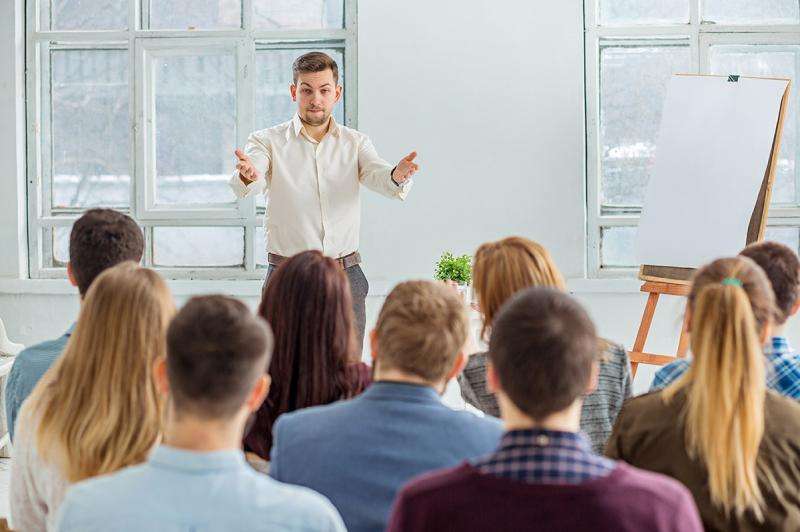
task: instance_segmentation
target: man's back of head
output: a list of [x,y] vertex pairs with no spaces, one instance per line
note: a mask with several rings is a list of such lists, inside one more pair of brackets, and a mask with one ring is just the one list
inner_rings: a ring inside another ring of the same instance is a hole
[[798,299],[800,295],[800,260],[796,252],[781,243],[770,241],[765,241],[751,244],[741,251],[740,255],[750,258],[760,266],[766,274],[774,291],[776,304],[778,312],[776,319],[777,325],[782,325],[793,314],[797,311]]
[[167,333],[167,358],[166,362],[170,396],[177,414],[210,420],[222,420],[234,416],[243,406],[257,381],[266,374],[273,346],[272,334],[267,324],[253,314],[244,303],[226,296],[211,295],[191,298],[172,320]]
[[375,357],[376,377],[379,381],[382,372],[397,372],[435,386],[452,377],[468,334],[468,324],[465,306],[453,289],[443,284],[430,281],[409,281],[397,285],[387,297],[378,317],[373,336],[373,353]]
[[489,350],[492,367],[504,395],[526,416],[535,421],[540,421],[572,406],[587,390],[591,383],[593,368],[598,359],[598,343],[594,325],[583,308],[569,296],[557,290],[539,287],[521,291],[505,304],[494,322]]
[[69,249],[69,270],[82,298],[96,277],[106,269],[126,261],[140,262],[144,251],[144,238],[141,230],[129,216],[111,209],[92,209],[85,212],[73,225],[70,236]]

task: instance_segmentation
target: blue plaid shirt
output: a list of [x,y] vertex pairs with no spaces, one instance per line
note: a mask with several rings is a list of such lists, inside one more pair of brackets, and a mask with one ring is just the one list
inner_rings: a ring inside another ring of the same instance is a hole
[[615,468],[615,462],[593,452],[589,441],[583,434],[536,429],[509,431],[504,435],[496,452],[473,461],[473,465],[480,473],[536,484],[579,484],[586,481],[606,476]]
[[[767,387],[782,395],[795,399],[800,401],[800,354],[793,350],[785,337],[773,337],[771,344],[765,350],[767,377]],[[656,391],[664,388],[680,378],[690,367],[691,360],[687,358],[677,360],[661,368],[655,375],[650,391]]]

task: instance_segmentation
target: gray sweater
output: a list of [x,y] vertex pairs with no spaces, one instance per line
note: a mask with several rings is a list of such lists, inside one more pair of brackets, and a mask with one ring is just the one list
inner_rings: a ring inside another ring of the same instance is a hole
[[[601,363],[597,389],[585,397],[581,415],[581,430],[588,435],[596,452],[601,454],[611,433],[615,421],[624,401],[632,395],[632,383],[629,358],[624,348],[617,344],[609,343]],[[500,417],[500,412],[496,399],[488,389],[486,381],[487,352],[472,354],[464,370],[458,378],[463,400],[491,416]]]

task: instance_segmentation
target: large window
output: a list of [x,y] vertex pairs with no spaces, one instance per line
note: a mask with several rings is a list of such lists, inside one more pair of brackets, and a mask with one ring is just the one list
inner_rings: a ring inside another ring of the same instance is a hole
[[235,166],[234,147],[243,146],[249,132],[291,119],[294,107],[288,94],[292,62],[298,55],[313,50],[325,50],[338,62],[345,96],[334,114],[339,122],[355,126],[356,60],[355,0],[91,0],[28,0],[27,5],[27,81],[29,233],[32,278],[64,277],[71,224],[85,209],[98,206],[112,207],[128,213],[142,226],[146,240],[145,263],[174,278],[262,278],[266,260],[263,225],[264,197],[238,201],[226,184]]
[[657,137],[668,78],[675,73],[733,74],[792,78],[793,83],[787,119],[785,123],[766,238],[782,241],[797,250],[800,245],[800,169],[796,164],[798,152],[798,98],[797,73],[800,68],[800,3],[794,0],[585,0],[586,52],[588,248],[589,276],[599,277],[631,274],[636,265],[635,238],[644,194],[657,150]]

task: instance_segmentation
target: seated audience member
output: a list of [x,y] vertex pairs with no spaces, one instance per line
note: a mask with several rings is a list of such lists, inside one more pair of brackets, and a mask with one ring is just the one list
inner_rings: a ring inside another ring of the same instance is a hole
[[[108,209],[90,209],[75,222],[70,233],[69,252],[70,260],[67,264],[68,279],[73,286],[77,286],[82,300],[95,278],[104,270],[125,261],[140,262],[144,246],[143,234],[134,221],[124,214]],[[74,329],[73,324],[60,338],[31,346],[18,354],[7,380],[5,391],[6,416],[10,437],[15,440],[15,424],[20,408],[39,380],[62,353]]]
[[251,313],[243,303],[225,296],[204,296],[191,299],[170,323],[167,339],[167,356],[155,362],[154,378],[167,404],[163,439],[145,463],[73,486],[69,491],[60,511],[59,530],[82,532],[113,530],[118,532],[148,530],[269,531],[345,531],[340,516],[325,498],[305,488],[285,485],[253,470],[248,466],[241,448],[241,441],[246,420],[261,404],[271,383],[265,372],[273,346],[272,336],[267,325]]
[[270,324],[275,337],[275,346],[268,372],[273,382],[266,399],[256,414],[254,422],[244,440],[245,450],[253,453],[268,461],[272,444],[272,425],[281,414],[308,407],[327,404],[359,394],[370,382],[370,368],[360,361],[356,346],[350,290],[346,273],[334,259],[323,256],[319,251],[305,251],[284,261],[269,278],[257,313]]
[[579,304],[557,289],[541,287],[526,289],[511,298],[494,318],[487,376],[490,388],[495,391],[507,431],[495,452],[446,470],[429,473],[408,483],[397,497],[388,531],[520,531],[701,531],[700,521],[688,490],[672,479],[617,463],[594,453],[579,427],[581,405],[586,391],[596,385],[598,351],[594,325]]
[[17,530],[53,530],[55,516],[68,485],[92,477],[112,472],[145,460],[161,432],[161,404],[152,377],[152,362],[166,350],[165,331],[174,309],[170,292],[162,278],[152,270],[142,268],[132,262],[125,262],[102,272],[92,284],[82,304],[77,325],[63,353],[38,383],[20,411],[12,456],[10,498],[11,526]]
[[[544,286],[564,291],[565,283],[548,251],[538,243],[521,237],[510,237],[499,241],[483,244],[476,253],[473,276],[474,288],[480,307],[483,320],[482,336],[486,338],[491,330],[494,317],[502,306],[514,293],[529,287]],[[598,344],[602,353],[598,383],[596,389],[585,398],[581,412],[581,429],[588,434],[595,452],[602,452],[618,413],[625,399],[631,395],[632,380],[627,352],[622,346],[601,339]],[[477,353],[470,356],[464,371],[459,377],[462,396],[466,402],[493,416],[500,416],[497,399],[488,389],[486,382],[487,353]]]
[[[782,395],[795,399],[800,401],[800,354],[793,350],[784,334],[787,319],[796,314],[800,308],[800,260],[795,252],[783,244],[766,241],[752,244],[740,252],[740,256],[748,257],[764,270],[774,292],[777,311],[773,324],[771,341],[765,349],[767,387]],[[672,362],[658,371],[651,386],[651,391],[660,390],[679,379],[688,369],[692,360],[684,358]]]
[[633,465],[675,477],[691,490],[707,531],[751,530],[800,530],[800,406],[795,401],[766,390],[764,345],[769,338],[771,321],[775,312],[773,292],[762,269],[747,257],[718,259],[695,273],[687,305],[689,338],[694,360],[682,377],[662,391],[635,398],[626,403],[619,417],[606,451],[609,456],[622,459]]
[[467,338],[468,326],[465,307],[459,296],[444,284],[425,281],[413,281],[400,284],[392,290],[380,312],[375,329],[370,335],[375,382],[364,394],[352,400],[304,410],[282,416],[276,423],[270,475],[279,480],[310,487],[330,498],[351,532],[384,531],[396,490],[412,476],[434,469],[454,465],[463,460],[490,452],[497,444],[502,433],[500,422],[493,418],[480,418],[468,412],[452,410],[443,404],[440,397],[449,381],[462,369],[464,362],[462,348]]

